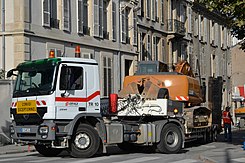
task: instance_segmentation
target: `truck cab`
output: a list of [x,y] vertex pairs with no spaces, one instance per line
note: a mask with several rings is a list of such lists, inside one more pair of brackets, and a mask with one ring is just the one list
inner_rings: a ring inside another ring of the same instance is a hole
[[64,133],[66,122],[74,119],[79,114],[93,114],[99,117],[100,116],[100,96],[98,66],[97,62],[91,59],[71,58],[50,58],[36,61],[30,61],[19,64],[16,69],[11,70],[8,74],[9,77],[18,71],[18,73],[12,99],[12,105],[10,110],[13,123],[12,130],[12,138],[19,141],[32,141],[55,140],[55,132],[59,131],[58,134]]

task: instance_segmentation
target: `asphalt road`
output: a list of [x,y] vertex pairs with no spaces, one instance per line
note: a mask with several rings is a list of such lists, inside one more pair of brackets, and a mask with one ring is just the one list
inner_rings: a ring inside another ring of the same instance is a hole
[[[95,162],[104,163],[160,163],[193,163],[212,162],[212,161],[204,159],[201,155],[203,152],[212,150],[217,149],[218,145],[217,143],[210,143],[212,144],[201,145],[197,145],[193,146],[192,144],[187,144],[187,148],[186,148],[177,154],[166,154],[146,152],[132,153],[127,153],[122,151],[118,148],[114,146],[112,147],[108,147],[108,154],[106,154],[92,158],[73,158],[69,156],[65,151],[60,155],[56,157],[44,157],[36,152],[26,153],[10,154],[0,155],[0,163],[16,163],[20,162],[35,163],[40,163],[44,162],[51,163],[57,162],[62,163],[97,163]],[[221,148],[221,146],[218,147]]]
[[186,144],[186,148],[177,154],[163,154],[150,151],[145,151],[130,153],[125,152],[121,150],[115,146],[107,147],[109,153],[98,156],[91,158],[73,158],[69,156],[67,152],[64,152],[60,155],[56,157],[44,157],[36,152],[9,154],[0,155],[0,163],[17,163],[21,162],[34,163],[43,163],[41,162],[54,163],[58,162],[61,163],[115,163],[203,163],[201,162],[210,163],[245,163],[245,151],[242,147],[243,141],[245,141],[245,131],[243,131],[234,133],[233,138],[233,143],[229,143],[223,142],[222,134],[219,138],[217,142],[206,144],[199,144],[198,142]]

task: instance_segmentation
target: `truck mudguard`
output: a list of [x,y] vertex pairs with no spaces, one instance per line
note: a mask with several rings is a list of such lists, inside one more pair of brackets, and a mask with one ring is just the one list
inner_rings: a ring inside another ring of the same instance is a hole
[[[67,133],[68,136],[71,136],[73,133],[74,129],[76,129],[76,127],[75,127],[77,124],[81,119],[86,120],[89,122],[94,121],[101,122],[99,123],[105,124],[102,122],[102,118],[101,114],[95,113],[88,113],[90,114],[85,113],[81,113],[77,115],[69,124],[65,126],[64,132]],[[99,136],[101,131],[97,131],[99,132]],[[103,128],[104,127],[100,128],[103,129]]]

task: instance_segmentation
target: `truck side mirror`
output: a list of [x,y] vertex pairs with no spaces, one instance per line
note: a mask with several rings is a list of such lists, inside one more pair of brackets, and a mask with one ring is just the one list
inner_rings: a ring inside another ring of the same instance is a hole
[[16,69],[12,69],[8,71],[7,74],[7,78],[8,78],[14,75],[14,76],[18,76],[12,72],[17,70]]

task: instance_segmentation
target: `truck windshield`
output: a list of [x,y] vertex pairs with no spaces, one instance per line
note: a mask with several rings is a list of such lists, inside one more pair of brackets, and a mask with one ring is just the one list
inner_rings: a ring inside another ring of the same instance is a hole
[[51,94],[52,91],[54,86],[54,78],[55,66],[53,65],[48,65],[36,66],[34,65],[33,67],[29,68],[22,68],[20,67],[18,71],[19,72],[18,75],[17,79],[13,96],[16,97],[31,96],[44,95]]

